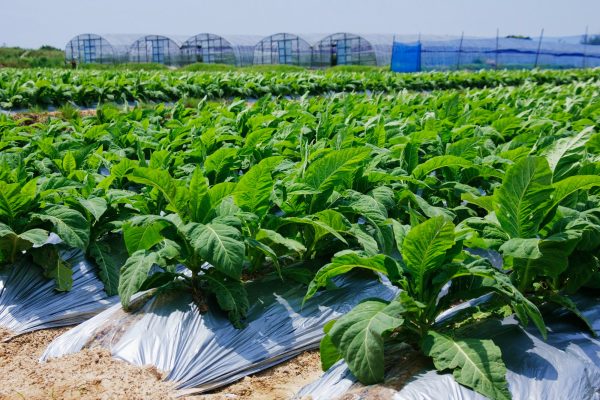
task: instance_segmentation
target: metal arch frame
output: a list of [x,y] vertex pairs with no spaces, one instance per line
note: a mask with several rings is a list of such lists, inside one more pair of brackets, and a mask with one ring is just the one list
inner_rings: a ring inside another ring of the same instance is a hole
[[[178,60],[176,56],[182,54],[179,45],[172,39],[166,36],[160,35],[145,35],[136,40],[131,46],[129,50],[129,59],[139,63],[157,63],[169,65],[176,64]],[[171,48],[174,47],[178,49],[178,54],[172,54]]]
[[[275,65],[303,65],[310,66],[312,63],[312,46],[305,40],[299,36],[294,34],[284,32],[280,32],[268,36],[259,41],[255,46],[253,60],[253,64],[258,65],[264,65],[268,64]],[[303,64],[301,56],[302,50],[302,44],[306,49],[309,60]],[[283,54],[280,50],[283,49]]]
[[[99,35],[90,33],[86,33],[84,34],[80,34],[72,38],[67,44],[65,51],[65,60],[70,61],[74,59],[81,63],[105,63],[114,62],[114,60],[110,58],[104,58],[105,53],[103,49],[105,46],[110,49],[110,53],[114,59],[115,52],[113,46],[106,39]],[[94,48],[94,53],[92,58],[91,51],[86,52],[86,49],[90,49]],[[99,48],[99,56],[95,51]],[[83,60],[81,56],[82,48],[83,50]],[[66,55],[71,54],[70,58]],[[94,41],[94,45],[90,44]],[[73,57],[76,53],[77,57]]]
[[[237,57],[232,44],[226,39],[219,35],[208,33],[200,33],[186,40],[181,46],[182,56],[186,57],[186,62],[199,62],[209,64],[215,64],[219,63],[224,64],[231,64],[236,65],[238,62]],[[192,50],[198,50],[198,48],[202,49],[202,60],[192,60],[191,57],[197,57],[199,53]],[[198,43],[201,43],[200,47],[198,47]],[[204,58],[208,55],[208,60]],[[227,59],[231,56],[231,60]]]
[[[344,47],[345,63],[335,65],[377,65],[377,60],[376,51],[372,43],[361,35],[345,32],[339,32],[327,36],[317,42],[313,47],[313,65],[319,67],[324,67],[332,65],[331,59],[333,54],[333,44],[335,43],[344,42]],[[346,62],[349,54],[352,58],[350,63]],[[327,56],[329,56],[329,60],[325,61]],[[355,61],[354,55],[358,56]]]

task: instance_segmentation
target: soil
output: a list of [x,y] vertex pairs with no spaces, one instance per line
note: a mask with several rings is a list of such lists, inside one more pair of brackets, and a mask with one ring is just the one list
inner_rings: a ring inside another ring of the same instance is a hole
[[43,399],[88,400],[128,399],[152,400],[165,399],[204,400],[259,399],[270,400],[291,398],[300,388],[319,377],[321,373],[319,351],[309,351],[287,362],[252,376],[247,377],[231,385],[204,395],[178,397],[173,383],[162,381],[164,375],[153,367],[139,367],[111,358],[109,351],[96,348],[48,361],[40,364],[38,360],[46,346],[56,337],[70,328],[61,328],[38,331],[15,337],[6,342],[1,341],[11,336],[10,331],[0,331],[0,400],[26,399],[39,400]]
[[292,398],[297,391],[307,384],[319,378],[322,373],[320,361],[319,352],[316,350],[306,352],[291,360],[257,374],[243,378],[242,380],[219,390],[213,393],[199,396],[189,397],[190,400],[229,400],[234,399],[239,400],[254,399],[275,400],[288,399]]
[[96,349],[84,351],[40,364],[37,360],[51,340],[68,329],[43,330],[19,336],[6,343],[0,343],[0,400],[25,399],[63,399],[67,400],[74,399],[90,400],[94,399],[146,399],[150,400],[175,399],[173,384],[161,381],[162,375],[153,367],[137,367],[112,359],[108,351]]
[[[12,114],[13,119],[18,120],[22,120],[21,125],[25,126],[30,125],[37,123],[42,123],[47,121],[49,117],[63,118],[63,113],[60,111],[50,111],[46,112],[20,112]],[[92,109],[90,110],[79,110],[75,111],[81,117],[92,116],[96,116],[96,110]]]

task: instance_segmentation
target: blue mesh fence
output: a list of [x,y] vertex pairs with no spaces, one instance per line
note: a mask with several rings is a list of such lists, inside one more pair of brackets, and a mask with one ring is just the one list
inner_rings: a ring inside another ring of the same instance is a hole
[[[496,68],[508,69],[551,68],[559,69],[596,67],[600,66],[600,46],[561,42],[554,40],[542,41],[538,39],[494,38],[487,39],[477,38],[466,38],[441,41],[423,41],[416,43],[408,43],[394,42],[391,64],[391,70],[398,72],[411,72],[419,70],[491,69]],[[415,64],[420,67],[415,69]]]

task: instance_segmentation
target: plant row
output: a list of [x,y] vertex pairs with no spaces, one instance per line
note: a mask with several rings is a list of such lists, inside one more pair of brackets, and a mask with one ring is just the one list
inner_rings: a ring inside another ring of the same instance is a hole
[[[127,109],[103,105],[92,118],[52,119],[37,124],[0,115],[0,261],[8,268],[23,260],[41,267],[59,290],[68,290],[72,282],[70,266],[59,256],[62,248],[80,248],[94,261],[108,293],[118,293],[127,308],[134,293],[150,289],[189,292],[202,313],[215,303],[241,328],[249,306],[244,283],[275,275],[285,284],[307,283],[307,299],[323,287],[335,286],[335,276],[361,269],[402,289],[396,300],[368,300],[328,326],[321,347],[325,369],[343,357],[361,382],[372,383],[383,380],[384,354],[406,342],[430,357],[439,370],[452,370],[457,381],[491,398],[509,398],[502,355],[491,339],[472,334],[476,323],[514,313],[523,325],[532,322],[544,337],[548,334],[539,307],[565,307],[586,323],[569,295],[600,286],[600,136],[596,131],[600,119],[599,84],[591,82],[540,86],[530,82],[519,87],[371,96],[348,94],[275,101],[268,96],[251,105],[242,100],[225,103],[201,101],[192,109],[183,104]],[[485,302],[448,318],[437,318],[452,305],[486,295]],[[501,255],[501,263],[492,264],[488,255]]]
[[520,85],[526,82],[561,84],[598,79],[598,70],[540,71],[435,72],[412,74],[397,74],[378,71],[368,72],[336,71],[310,71],[293,73],[264,72],[266,73],[240,71],[203,73],[168,71],[68,71],[57,69],[33,69],[27,70],[5,69],[0,72],[0,108],[11,109],[34,107],[61,106],[68,103],[85,106],[108,102],[170,102],[185,98],[229,98],[233,97],[256,98],[266,95],[283,96],[317,95],[335,92],[395,92],[402,89],[415,90],[457,89]]

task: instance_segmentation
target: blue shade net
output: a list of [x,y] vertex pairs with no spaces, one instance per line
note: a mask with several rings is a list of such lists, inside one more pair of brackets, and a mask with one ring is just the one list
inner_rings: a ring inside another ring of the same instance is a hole
[[565,42],[555,38],[542,39],[536,38],[456,38],[448,39],[430,38],[426,37],[419,41],[407,42],[397,38],[394,44],[392,58],[392,70],[399,72],[414,72],[417,56],[412,52],[417,51],[416,46],[420,46],[419,70],[495,69],[493,68],[514,69],[549,68],[555,69],[582,68],[596,67],[600,66],[600,46],[587,45],[579,43]]

